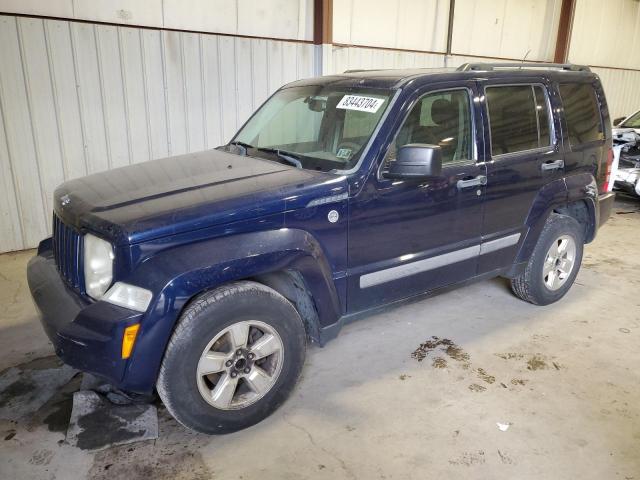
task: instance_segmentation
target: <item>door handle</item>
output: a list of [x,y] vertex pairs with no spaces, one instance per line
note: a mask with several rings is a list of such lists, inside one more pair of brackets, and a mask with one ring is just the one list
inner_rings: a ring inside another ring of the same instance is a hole
[[457,185],[458,190],[460,190],[471,187],[482,185],[487,185],[487,177],[483,175],[478,176],[470,179],[464,179],[458,180]]
[[563,169],[564,167],[564,160],[560,159],[559,160],[546,162],[542,164],[541,165],[541,170],[544,171],[556,170]]

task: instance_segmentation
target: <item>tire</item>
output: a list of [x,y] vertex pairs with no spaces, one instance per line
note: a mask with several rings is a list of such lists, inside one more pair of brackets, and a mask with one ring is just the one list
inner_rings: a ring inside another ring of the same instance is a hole
[[[562,298],[571,287],[579,271],[583,255],[584,235],[582,226],[573,218],[568,216],[552,213],[548,219],[542,231],[527,265],[523,273],[517,277],[511,280],[512,291],[521,299],[536,305],[547,305],[555,302]],[[571,268],[567,268],[568,252],[563,260],[561,251],[563,244],[565,249],[570,250],[572,241],[575,249],[572,254]],[[564,274],[555,269],[562,269]],[[553,270],[555,274],[546,272]],[[557,248],[552,251],[554,244]],[[556,258],[552,263],[551,258]]]
[[[293,305],[276,291],[256,282],[244,281],[230,284],[200,295],[184,310],[166,349],[157,381],[158,394],[173,417],[185,427],[207,434],[222,434],[237,431],[256,424],[274,412],[286,399],[298,380],[305,358],[306,336],[303,322]],[[244,336],[246,340],[243,348],[241,340]]]

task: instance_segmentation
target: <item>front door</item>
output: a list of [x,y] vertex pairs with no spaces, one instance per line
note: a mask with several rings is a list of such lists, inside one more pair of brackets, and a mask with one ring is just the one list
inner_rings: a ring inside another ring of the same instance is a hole
[[[476,276],[481,239],[482,206],[486,180],[485,165],[477,161],[478,144],[483,145],[477,106],[475,82],[468,82],[462,89],[458,82],[456,88],[434,87],[417,92],[383,159],[359,193],[350,202],[348,293],[348,313],[407,297]],[[394,159],[398,147],[411,143],[440,145],[443,155],[443,177],[431,181],[391,180],[384,177],[385,166]]]

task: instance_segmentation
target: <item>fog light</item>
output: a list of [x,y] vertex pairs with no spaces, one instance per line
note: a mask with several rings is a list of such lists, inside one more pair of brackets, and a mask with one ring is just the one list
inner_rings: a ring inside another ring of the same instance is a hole
[[150,304],[152,297],[152,292],[148,290],[132,285],[121,282],[116,282],[106,293],[101,299],[110,303],[134,310],[141,312],[145,312]]
[[122,359],[128,359],[130,356],[133,348],[140,325],[136,324],[130,326],[125,329],[122,341],[122,348],[121,355]]

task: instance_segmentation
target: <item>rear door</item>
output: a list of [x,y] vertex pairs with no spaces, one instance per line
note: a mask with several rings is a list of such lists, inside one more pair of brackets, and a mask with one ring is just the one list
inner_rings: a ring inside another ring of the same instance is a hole
[[551,115],[550,86],[538,78],[506,84],[497,80],[483,81],[485,122],[485,137],[489,140],[486,144],[485,157],[487,161],[487,179],[482,236],[482,249],[479,261],[479,274],[485,273],[510,265],[514,260],[519,245],[525,234],[525,222],[537,194],[544,185],[553,181],[562,181],[564,169],[563,155],[560,137],[561,126]]

